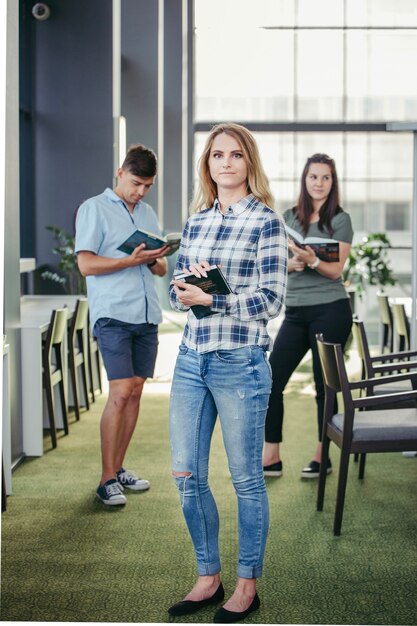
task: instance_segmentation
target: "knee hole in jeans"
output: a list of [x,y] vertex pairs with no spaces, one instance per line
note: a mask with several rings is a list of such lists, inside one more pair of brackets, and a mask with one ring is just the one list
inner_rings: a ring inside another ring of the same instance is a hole
[[172,475],[175,480],[180,496],[181,502],[181,506],[184,507],[185,498],[186,492],[186,484],[188,479],[192,476],[192,472],[180,472],[172,471]]

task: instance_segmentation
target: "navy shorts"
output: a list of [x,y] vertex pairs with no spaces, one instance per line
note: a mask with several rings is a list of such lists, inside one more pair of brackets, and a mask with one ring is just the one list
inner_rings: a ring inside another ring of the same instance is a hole
[[130,378],[134,376],[144,378],[153,377],[158,346],[158,325],[149,323],[133,324],[110,318],[101,318],[94,324],[93,334],[97,339],[108,380]]

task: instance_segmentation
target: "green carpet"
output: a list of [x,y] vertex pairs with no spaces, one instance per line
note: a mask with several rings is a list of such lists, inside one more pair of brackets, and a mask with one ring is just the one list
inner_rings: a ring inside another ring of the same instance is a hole
[[[79,423],[71,423],[69,437],[59,437],[57,450],[48,450],[42,458],[27,460],[13,473],[13,495],[8,498],[6,511],[2,516],[2,621],[132,622],[169,622],[166,607],[182,598],[194,583],[196,572],[193,552],[183,519],[176,490],[170,475],[168,432],[168,396],[146,393],[143,399],[141,417],[126,465],[152,481],[149,493],[128,493],[128,504],[122,509],[105,508],[94,496],[100,472],[99,447],[99,420],[105,398],[100,398],[88,413],[83,413]],[[283,451],[285,475],[279,479],[268,478],[271,518],[264,573],[258,585],[262,608],[247,619],[246,623],[311,624],[417,624],[417,545],[416,492],[417,458],[406,458],[401,454],[369,455],[364,482],[357,481],[357,466],[351,463],[342,535],[336,538],[332,534],[337,468],[329,478],[324,513],[315,512],[317,482],[299,480],[301,466],[310,460],[315,444],[314,402],[301,373],[290,386],[286,398],[285,444]],[[236,503],[217,426],[212,448],[211,481],[221,517],[221,547],[225,593],[230,594],[234,586],[237,556]],[[215,609],[210,607],[176,622],[210,623]],[[331,456],[335,466],[339,453],[332,447]]]

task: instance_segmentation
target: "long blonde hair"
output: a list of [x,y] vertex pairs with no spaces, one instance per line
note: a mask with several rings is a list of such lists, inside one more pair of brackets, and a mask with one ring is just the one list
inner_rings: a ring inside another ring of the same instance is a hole
[[269,182],[262,165],[257,144],[251,133],[244,127],[235,123],[220,123],[213,127],[208,137],[202,154],[198,162],[198,169],[199,183],[193,199],[190,206],[190,213],[198,212],[205,208],[212,207],[217,196],[217,185],[211,177],[208,163],[211,150],[214,139],[221,133],[225,133],[233,137],[239,144],[242,150],[248,173],[247,185],[248,193],[251,193],[260,201],[271,208],[274,208],[274,199],[270,187]]

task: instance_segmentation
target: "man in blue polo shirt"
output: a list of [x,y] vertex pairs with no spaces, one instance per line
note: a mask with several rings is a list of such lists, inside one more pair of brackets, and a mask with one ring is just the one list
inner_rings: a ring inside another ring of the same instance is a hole
[[138,227],[161,235],[161,231],[155,211],[142,200],[154,183],[157,172],[157,162],[155,153],[141,144],[130,148],[122,165],[117,172],[117,184],[113,191],[109,187],[101,194],[85,201],[78,209],[76,221],[76,250],[80,272],[87,277],[87,288],[93,333],[97,338],[109,382],[109,396],[102,415],[100,427],[101,440],[102,474],[96,495],[105,505],[120,505],[126,503],[124,488],[140,491],[150,488],[149,482],[124,468],[124,458],[138,419],[140,400],[146,378],[153,376],[158,344],[158,325],[163,319],[154,282],[156,276],[163,276],[167,273],[166,247],[148,251],[143,243],[129,255],[117,249]]

